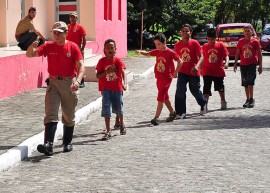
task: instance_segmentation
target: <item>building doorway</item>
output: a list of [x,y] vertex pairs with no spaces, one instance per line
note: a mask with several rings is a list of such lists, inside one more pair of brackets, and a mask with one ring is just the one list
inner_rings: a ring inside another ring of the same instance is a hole
[[68,24],[70,23],[69,16],[70,13],[73,12],[77,12],[79,16],[78,7],[78,0],[57,0],[56,3],[56,20],[61,21],[63,21],[67,23]]

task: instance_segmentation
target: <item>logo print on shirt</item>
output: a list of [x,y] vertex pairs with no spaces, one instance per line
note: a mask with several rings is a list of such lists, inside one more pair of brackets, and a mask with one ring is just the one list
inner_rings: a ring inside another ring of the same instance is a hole
[[191,58],[189,54],[190,51],[188,50],[190,49],[184,48],[181,50],[182,54],[182,58],[183,62],[190,62]]
[[159,61],[157,65],[157,71],[160,72],[164,72],[165,70],[165,64],[162,62],[166,62],[166,59],[162,57],[159,57],[158,60]]
[[[117,79],[117,77],[116,72],[111,72],[107,74],[106,77],[107,81],[113,81]],[[113,66],[114,65],[110,65],[106,66],[105,70],[106,70]]]
[[210,52],[209,59],[209,63],[216,63],[218,60],[217,53],[216,55],[217,51],[212,49],[208,52]]
[[249,45],[245,45],[244,48],[244,58],[251,58],[252,56],[252,51],[250,50],[250,46]]

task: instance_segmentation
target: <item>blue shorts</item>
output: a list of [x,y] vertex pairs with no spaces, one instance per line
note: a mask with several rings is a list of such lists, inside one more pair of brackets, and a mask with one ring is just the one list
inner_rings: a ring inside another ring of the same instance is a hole
[[101,116],[104,117],[111,117],[111,106],[112,108],[112,113],[114,113],[118,115],[123,115],[123,92],[121,91],[115,91],[107,90],[103,90],[102,93],[102,109]]

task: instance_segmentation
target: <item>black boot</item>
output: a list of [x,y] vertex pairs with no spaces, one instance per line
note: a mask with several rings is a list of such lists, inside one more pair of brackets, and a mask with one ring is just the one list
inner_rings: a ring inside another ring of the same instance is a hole
[[79,88],[84,88],[85,86],[84,81],[84,77],[81,81]]
[[53,122],[45,124],[44,139],[44,144],[40,144],[37,146],[37,150],[41,153],[43,153],[47,156],[49,156],[53,155],[53,143],[55,134],[57,127],[57,122]]
[[64,125],[63,130],[63,152],[68,152],[72,151],[73,147],[71,142],[73,137],[74,126],[69,127]]

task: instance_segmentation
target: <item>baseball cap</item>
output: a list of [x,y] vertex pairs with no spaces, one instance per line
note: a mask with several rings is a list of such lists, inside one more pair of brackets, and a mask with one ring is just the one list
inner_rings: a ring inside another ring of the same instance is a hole
[[71,16],[73,16],[77,18],[78,16],[79,15],[75,12],[71,12],[70,15]]
[[68,30],[67,26],[65,22],[59,21],[60,22],[56,22],[53,26],[52,31],[65,32]]

